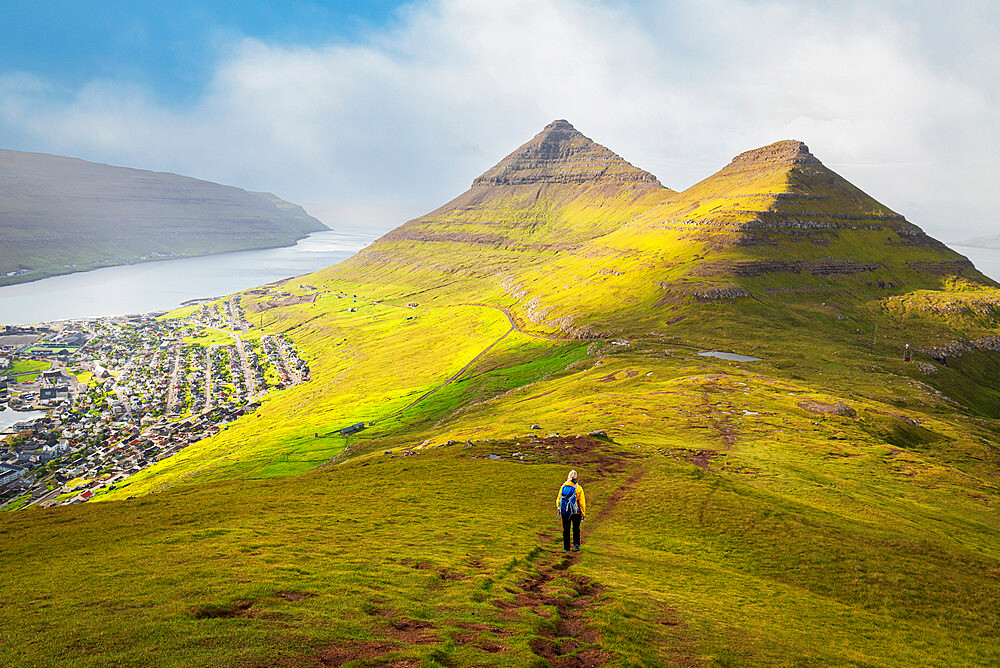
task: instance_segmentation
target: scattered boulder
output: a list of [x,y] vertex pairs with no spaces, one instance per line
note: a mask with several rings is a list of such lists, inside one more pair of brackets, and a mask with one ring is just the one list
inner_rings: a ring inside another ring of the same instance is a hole
[[857,418],[857,411],[843,402],[838,402],[833,404],[809,400],[798,402],[797,406],[810,413],[818,415],[829,414],[853,418]]
[[694,297],[700,302],[728,299],[737,299],[745,297],[750,297],[750,293],[742,287],[734,286],[718,286],[695,292]]
[[594,430],[590,431],[588,435],[595,438],[608,438],[608,433],[604,430]]
[[540,425],[536,424],[532,424],[529,428],[533,430],[537,430],[541,429]]

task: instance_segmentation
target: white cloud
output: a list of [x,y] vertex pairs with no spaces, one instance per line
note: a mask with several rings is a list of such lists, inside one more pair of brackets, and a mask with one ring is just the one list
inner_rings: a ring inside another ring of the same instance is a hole
[[183,173],[255,189],[265,189],[323,211],[335,227],[339,216],[374,216],[385,227],[432,208],[464,189],[473,178],[557,116],[567,118],[585,133],[677,188],[685,187],[720,168],[736,153],[782,138],[801,138],[830,166],[935,235],[950,240],[995,230],[1000,139],[990,110],[996,108],[998,13],[930,3],[818,3],[716,0],[669,3],[639,1],[630,5],[592,0],[512,0],[495,4],[468,0],[443,0],[406,7],[395,27],[362,43],[297,49],[248,39],[231,44],[201,99],[184,109],[165,106],[153,92],[118,82],[89,82],[63,101],[44,81],[12,73],[0,78],[0,138],[17,147]]

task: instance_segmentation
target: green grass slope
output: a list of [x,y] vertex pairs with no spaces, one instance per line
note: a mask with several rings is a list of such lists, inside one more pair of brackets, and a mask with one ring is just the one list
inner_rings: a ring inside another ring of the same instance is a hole
[[[277,287],[296,295],[304,282],[320,289],[316,302],[263,309],[248,336],[282,332],[311,366],[312,381],[268,396],[260,410],[85,505],[7,513],[0,519],[0,628],[6,629],[0,662],[17,665],[395,665],[399,666],[794,665],[993,665],[999,660],[1000,486],[997,287],[898,217],[817,166],[798,146],[767,147],[684,194],[651,186],[615,205],[595,196],[595,188],[627,193],[632,186],[599,181],[616,162],[558,124],[559,145],[583,147],[586,155],[545,148],[546,134],[515,162],[535,178],[541,157],[548,178],[592,169],[593,155],[603,156],[598,176],[543,183],[536,204],[497,205],[524,192],[517,170],[498,168],[462,215],[479,233],[509,231],[509,242],[430,238],[447,233],[458,206],[405,226],[351,261]],[[578,470],[589,500],[582,554],[566,557],[560,547],[553,497],[570,467]],[[577,206],[610,207],[570,245],[545,250],[525,245],[558,243]],[[803,241],[787,221],[810,219],[826,242]],[[712,348],[752,354],[758,361],[730,361],[697,354]],[[839,273],[816,271],[820,260],[855,263]],[[335,431],[359,420],[369,427],[348,439]],[[267,294],[244,294],[244,306],[268,306]],[[902,360],[903,342],[912,342],[913,361]]]

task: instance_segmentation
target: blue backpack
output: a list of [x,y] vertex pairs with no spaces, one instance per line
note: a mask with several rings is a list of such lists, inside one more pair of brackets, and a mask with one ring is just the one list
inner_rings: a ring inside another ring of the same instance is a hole
[[563,515],[574,515],[580,513],[579,507],[577,499],[576,486],[571,484],[564,484],[561,489],[560,512]]

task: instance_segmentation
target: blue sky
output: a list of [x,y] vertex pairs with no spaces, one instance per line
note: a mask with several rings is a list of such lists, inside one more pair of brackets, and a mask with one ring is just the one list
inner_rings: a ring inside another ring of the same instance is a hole
[[125,80],[154,89],[164,104],[177,105],[197,99],[219,61],[233,42],[246,36],[278,44],[314,45],[363,39],[366,34],[387,29],[401,3],[379,0],[323,2],[271,1],[235,2],[86,0],[10,0],[0,3],[0,62],[5,70],[33,72],[68,91],[81,82],[94,79]]
[[783,139],[801,139],[827,165],[938,238],[951,241],[1000,231],[995,214],[1000,204],[1000,3],[984,0],[618,0],[414,0],[410,2],[34,2],[0,2],[0,147],[60,154],[133,167],[169,171],[274,194],[298,202],[333,227],[361,224],[384,229],[437,207],[552,120],[561,117],[673,188],[682,189],[722,168],[737,153]]

